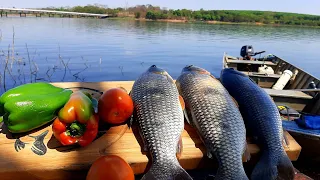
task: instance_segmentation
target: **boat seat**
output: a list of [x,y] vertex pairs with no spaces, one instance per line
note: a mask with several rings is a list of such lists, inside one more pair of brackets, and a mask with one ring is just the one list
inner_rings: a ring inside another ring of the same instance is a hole
[[278,64],[268,61],[257,61],[241,60],[233,60],[227,59],[226,61],[229,65],[229,63],[242,64],[250,64],[265,65],[271,66],[275,66]]
[[294,109],[298,111],[302,111],[305,107],[306,105],[312,101],[313,97],[305,93],[300,91],[290,90],[277,90],[273,89],[263,88],[273,99],[276,103],[278,105],[285,105]]
[[254,72],[250,72],[240,71],[243,73],[251,77],[257,77],[268,78],[266,77],[278,79],[282,76],[281,75],[277,74],[267,74],[267,75],[262,73]]
[[248,76],[260,86],[260,87],[265,88],[271,88],[278,80],[281,76],[282,75],[276,74],[267,74],[255,72],[241,71],[239,71]]
[[307,99],[312,99],[313,97],[305,93],[300,91],[290,90],[279,90],[263,88],[270,96],[288,97],[292,98]]

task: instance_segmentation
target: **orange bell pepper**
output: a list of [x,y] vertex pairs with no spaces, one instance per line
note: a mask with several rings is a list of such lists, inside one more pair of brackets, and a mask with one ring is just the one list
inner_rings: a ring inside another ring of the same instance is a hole
[[64,145],[71,145],[77,143],[82,146],[85,146],[89,144],[96,138],[98,130],[98,125],[99,117],[97,113],[95,113],[91,99],[86,95],[80,91],[77,91],[72,94],[69,100],[65,105],[59,112],[58,117],[55,119],[52,127],[54,136]]

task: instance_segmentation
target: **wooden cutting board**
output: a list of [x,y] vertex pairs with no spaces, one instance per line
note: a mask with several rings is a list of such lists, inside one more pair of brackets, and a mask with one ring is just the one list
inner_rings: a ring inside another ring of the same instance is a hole
[[[59,142],[53,137],[50,123],[43,127],[38,129],[28,135],[37,136],[47,132],[43,141],[47,148],[45,153],[41,155],[34,153],[34,138],[27,135],[17,136],[13,137],[6,129],[4,125],[1,129],[0,138],[0,175],[1,179],[85,179],[88,170],[93,162],[101,156],[111,154],[120,156],[126,160],[134,170],[135,174],[140,174],[145,171],[149,160],[146,153],[141,151],[141,140],[137,132],[136,128],[128,128],[127,124],[103,129],[99,132],[100,137],[96,139],[93,143],[88,146],[83,148],[79,147],[69,147],[61,146]],[[179,158],[182,167],[188,170],[204,167],[209,167],[214,165],[216,160],[210,160],[205,157],[206,151],[199,137],[193,128],[186,124],[182,136],[183,150]],[[86,87],[89,92],[95,97],[99,97],[100,93],[94,91],[97,90],[102,92],[110,88],[117,87],[124,87],[129,93],[134,81],[123,81],[121,82],[78,83],[80,82],[60,83],[52,83],[53,85],[65,88],[70,88],[76,91],[80,87]],[[297,160],[301,151],[301,147],[292,137],[289,133],[285,132],[289,140],[289,146],[284,148],[292,161]],[[249,150],[253,157],[259,153],[259,147],[251,143],[249,137],[248,141],[249,145]],[[24,147],[16,150],[14,145],[18,137],[21,142],[26,143]]]

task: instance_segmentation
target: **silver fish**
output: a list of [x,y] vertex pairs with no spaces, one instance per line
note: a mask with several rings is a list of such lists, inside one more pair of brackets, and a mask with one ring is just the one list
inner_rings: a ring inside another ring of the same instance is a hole
[[153,65],[136,80],[130,93],[134,103],[135,114],[140,130],[145,145],[149,151],[152,157],[152,164],[149,170],[141,179],[157,179],[161,180],[174,179],[192,179],[184,169],[180,165],[175,154],[178,150],[178,145],[179,139],[184,128],[184,120],[182,108],[180,104],[178,91],[171,76],[165,71]]
[[259,144],[262,151],[261,158],[253,170],[251,175],[251,179],[256,180],[267,180],[282,179],[289,180],[294,178],[294,169],[290,160],[284,150],[282,143],[283,134],[281,120],[279,112],[275,104],[269,95],[246,75],[230,68],[231,69],[224,69],[221,73],[221,79],[222,83],[233,97],[236,99],[239,105],[240,111],[244,119],[247,126],[252,133],[252,135],[258,139],[257,143]]
[[219,162],[219,167],[215,179],[231,180],[241,180],[248,179],[243,167],[242,157],[246,147],[246,132],[244,123],[241,115],[234,101],[222,84],[216,79],[206,70],[195,66],[190,65],[184,68],[176,83],[179,91],[185,101],[186,109],[188,115],[186,115],[190,122],[196,129],[207,149],[209,158],[213,153]]

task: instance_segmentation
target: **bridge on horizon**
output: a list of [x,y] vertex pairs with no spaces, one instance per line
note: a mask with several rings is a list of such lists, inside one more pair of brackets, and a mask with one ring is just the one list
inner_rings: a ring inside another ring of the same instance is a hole
[[43,15],[48,15],[49,17],[53,17],[56,15],[60,15],[60,17],[89,17],[104,18],[111,17],[107,14],[99,14],[87,13],[73,12],[63,11],[45,10],[34,9],[16,8],[4,8],[0,7],[0,17],[8,17],[8,13],[16,13],[20,15],[20,17],[26,17],[28,13],[29,14],[32,14],[36,16],[36,17],[40,17]]

